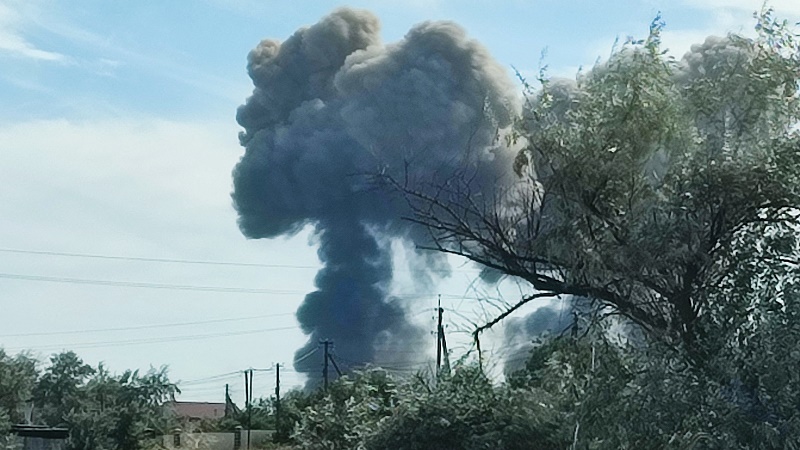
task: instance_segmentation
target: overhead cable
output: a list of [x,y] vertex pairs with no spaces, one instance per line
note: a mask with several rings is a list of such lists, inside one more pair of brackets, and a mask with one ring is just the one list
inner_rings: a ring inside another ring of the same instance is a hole
[[159,338],[136,339],[115,341],[96,342],[70,343],[56,344],[26,347],[15,349],[9,349],[9,351],[24,350],[40,350],[68,348],[73,349],[79,349],[133,345],[173,342],[200,339],[205,339],[256,334],[275,331],[296,330],[301,329],[296,326],[290,326],[288,327],[283,327],[232,332],[203,334],[174,336]]
[[22,337],[45,336],[60,335],[81,334],[137,330],[163,328],[168,328],[206,324],[230,322],[259,319],[266,318],[293,315],[296,313],[291,312],[287,313],[281,313],[235,318],[216,319],[201,321],[170,323],[148,325],[108,328],[76,330],[25,333],[7,334],[0,334],[0,338],[7,337]]

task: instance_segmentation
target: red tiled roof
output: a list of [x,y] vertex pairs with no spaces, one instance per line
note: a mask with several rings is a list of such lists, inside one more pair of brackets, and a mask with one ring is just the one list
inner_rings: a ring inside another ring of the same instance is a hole
[[170,404],[170,406],[177,416],[190,419],[215,419],[225,417],[225,403],[191,402],[174,402]]

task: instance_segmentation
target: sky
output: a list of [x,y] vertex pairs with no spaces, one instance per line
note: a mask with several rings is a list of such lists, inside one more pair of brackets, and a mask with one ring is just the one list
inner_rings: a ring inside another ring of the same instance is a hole
[[[761,1],[739,0],[656,1],[398,0],[338,2],[299,0],[284,3],[272,0],[123,1],[79,0],[64,2],[41,0],[0,0],[0,297],[0,346],[11,354],[26,350],[44,361],[53,353],[72,349],[93,366],[102,362],[113,372],[169,365],[170,378],[182,382],[181,400],[222,401],[226,382],[238,403],[243,397],[241,369],[256,368],[255,396],[268,396],[274,388],[274,364],[282,364],[282,386],[301,386],[304,377],[291,368],[294,352],[306,342],[293,314],[307,292],[314,290],[314,277],[320,266],[315,238],[309,228],[290,238],[246,239],[239,230],[231,199],[233,167],[243,154],[234,113],[254,89],[246,71],[246,56],[264,37],[282,40],[341,6],[368,9],[381,20],[383,42],[396,42],[415,24],[429,20],[453,20],[484,45],[509,75],[535,76],[544,63],[552,76],[573,76],[580,67],[588,68],[609,54],[615,41],[646,36],[650,22],[659,12],[666,23],[664,43],[677,58],[708,35],[751,31]],[[474,283],[478,269],[455,260],[452,278],[421,291],[412,274],[398,269],[393,292],[406,299],[409,314],[420,326],[435,330],[434,309],[439,294],[454,341],[454,358],[467,350],[468,325],[493,313],[475,299],[495,288]],[[779,17],[800,21],[800,2],[772,1]],[[429,349],[420,349],[419,368],[432,364],[434,338]],[[502,295],[513,302],[514,286],[503,286]],[[500,339],[488,352],[503,355]]]

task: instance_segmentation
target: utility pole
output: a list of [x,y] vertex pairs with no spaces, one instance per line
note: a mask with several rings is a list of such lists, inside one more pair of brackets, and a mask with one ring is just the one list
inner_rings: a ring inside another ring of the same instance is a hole
[[323,373],[323,383],[324,391],[328,391],[328,373],[329,351],[329,346],[333,344],[330,340],[326,339],[321,342],[324,346],[324,356]]
[[228,417],[232,414],[229,412],[230,406],[229,385],[229,384],[226,383],[225,386],[225,417]]
[[248,413],[248,437],[247,441],[248,446],[248,450],[250,449],[250,443],[252,424],[252,412],[254,392],[253,387],[253,377],[254,373],[253,369],[250,369],[250,380],[249,378],[250,386],[250,409]]
[[440,373],[442,356],[443,330],[442,322],[443,318],[443,309],[441,306],[441,295],[439,295],[438,302],[437,310],[438,314],[437,337],[437,352],[436,367],[436,371],[437,377]]
[[244,372],[243,370],[244,377],[245,399],[245,409],[249,408],[249,400],[250,396],[249,391],[248,372],[246,369]]
[[478,355],[478,359],[479,369],[482,373],[483,370],[482,357],[482,351],[481,349],[479,333],[475,331],[474,336],[475,342]]
[[331,353],[329,356],[329,360],[330,362],[333,366],[337,373],[338,377],[342,377],[342,375],[343,375]]
[[[447,348],[446,339],[446,335],[444,331],[444,327],[442,325],[441,330],[441,346],[443,355],[444,363],[444,369],[448,374],[450,371],[450,367],[449,354]],[[439,310],[443,312],[443,308]]]
[[281,409],[280,388],[280,366],[279,362],[276,366],[276,381],[275,394],[276,398],[275,403],[275,432],[279,437],[281,433],[280,418]]
[[248,420],[247,421],[247,449],[250,450],[250,444],[252,421],[252,410],[253,388],[253,369],[249,369],[244,371],[245,391],[245,403],[247,411]]

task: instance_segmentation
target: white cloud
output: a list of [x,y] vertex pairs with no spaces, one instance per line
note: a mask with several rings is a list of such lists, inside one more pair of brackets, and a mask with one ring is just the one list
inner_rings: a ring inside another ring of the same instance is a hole
[[[292,295],[244,295],[122,288],[0,279],[3,302],[0,329],[9,334],[131,326],[289,313],[275,319],[217,325],[212,329],[168,329],[142,333],[71,336],[60,341],[51,336],[0,339],[5,349],[69,347],[75,343],[159,337],[297,326],[292,315],[307,291],[311,293],[318,260],[307,231],[291,239],[246,240],[238,230],[231,200],[231,170],[243,151],[236,140],[238,128],[234,122],[182,122],[151,118],[74,121],[46,120],[0,125],[3,163],[0,167],[4,187],[0,193],[0,248],[179,259],[253,262],[291,267],[247,268],[113,261],[0,253],[0,273],[183,285],[276,289]],[[269,334],[236,336],[202,341],[177,341],[154,345],[88,348],[77,349],[78,354],[93,364],[104,360],[112,371],[169,363],[173,379],[192,379],[276,362],[291,363],[294,351],[306,341],[298,328]],[[473,295],[475,269],[456,265],[455,277],[428,291],[420,290],[409,272],[404,272],[396,294],[426,296],[409,310],[428,312],[437,292],[445,294],[446,308],[468,307],[447,294]],[[448,336],[451,346],[465,350],[471,342],[469,334]],[[183,398],[206,400],[214,393],[190,392]],[[475,318],[485,312],[475,304]],[[425,315],[415,315],[424,326]],[[488,336],[484,348],[492,351]]]
[[[290,315],[246,323],[219,324],[212,329],[166,329],[144,335],[140,333],[71,336],[62,340],[52,337],[2,338],[0,345],[8,349],[70,346],[72,342],[105,341],[294,326],[293,312],[306,292],[310,292],[318,259],[305,234],[290,240],[247,241],[238,230],[230,198],[232,168],[242,151],[237,142],[235,123],[180,122],[146,118],[82,121],[55,120],[0,124],[2,148],[0,212],[0,248],[199,260],[241,261],[294,266],[311,266],[311,270],[250,268],[112,261],[2,253],[0,273],[202,286],[261,288],[290,291],[293,295],[244,295],[111,287],[0,279],[3,303],[0,327],[6,333],[26,333],[199,321],[221,318],[281,313]],[[276,361],[286,363],[305,340],[299,328],[266,335],[248,335],[203,341],[201,346],[191,341],[123,347],[123,352],[106,347],[77,350],[80,355],[93,364],[105,360],[112,371],[170,364],[174,378],[196,378]],[[254,355],[253,343],[278,337],[282,343]]]
[[240,80],[233,81],[222,76],[213,74],[193,65],[189,65],[173,56],[166,56],[157,49],[142,50],[130,45],[117,42],[114,38],[75,25],[68,20],[42,15],[36,18],[38,26],[45,28],[50,33],[94,56],[74,61],[83,68],[100,76],[115,76],[121,67],[132,70],[138,70],[154,74],[163,79],[181,83],[221,99],[239,102],[250,92],[244,70]]
[[0,53],[4,53],[11,56],[43,61],[61,62],[65,62],[68,58],[63,54],[38,48],[28,41],[23,35],[24,33],[19,29],[24,27],[24,18],[14,11],[9,3],[0,2]]
[[27,41],[22,36],[6,31],[0,32],[0,52],[6,53],[14,56],[44,61],[62,62],[66,60],[65,56],[59,53],[38,49]]
[[[708,20],[699,27],[691,28],[681,28],[681,23],[671,21],[670,17],[666,17],[666,26],[662,33],[662,47],[668,50],[673,57],[680,58],[690,51],[692,45],[702,44],[708,36],[722,36],[733,33],[749,36],[755,35],[753,12],[761,9],[761,1],[739,0],[730,1],[726,0],[703,0],[695,2],[685,2],[691,9],[700,10],[708,14]],[[587,47],[586,57],[594,61],[597,57],[604,61],[611,53],[614,39],[599,39]],[[794,5],[793,2],[776,2],[776,13],[779,18],[786,17],[787,11],[800,13],[800,2],[790,8],[779,8],[785,6]],[[638,38],[646,37],[646,30],[640,30],[636,32],[622,32],[617,35],[620,46],[629,35]]]
[[[763,0],[687,0],[683,2],[689,7],[696,8],[708,9],[717,11],[722,10],[736,10],[751,14],[762,9],[764,3]],[[773,7],[778,16],[800,16],[800,3],[796,0],[769,0],[766,6]]]
[[709,28],[705,30],[664,30],[662,37],[662,44],[664,48],[668,50],[669,54],[676,58],[680,59],[691,50],[692,45],[701,44],[710,36],[715,35],[723,36],[727,33],[721,28]]
[[230,172],[240,152],[236,137],[237,129],[235,124],[176,122],[152,119],[100,120],[80,122],[57,120],[26,122],[0,127],[0,135],[4,144],[4,165],[0,166],[0,173],[10,188],[5,195],[22,196],[48,190],[64,197],[74,195],[88,201],[94,200],[98,203],[126,205],[132,215],[137,214],[143,219],[151,213],[164,218],[170,215],[158,207],[204,210],[229,210]]
[[[711,20],[702,29],[672,29],[668,24],[663,34],[664,46],[668,48],[673,56],[680,58],[689,51],[692,45],[703,43],[706,37],[714,35],[723,36],[729,33],[734,33],[754,37],[756,21],[752,14],[762,9],[763,4],[762,0],[701,0],[686,3],[692,8],[706,10],[711,13]],[[792,22],[800,19],[800,2],[793,0],[773,0],[767,4],[775,9],[775,17],[781,20],[785,19]]]

